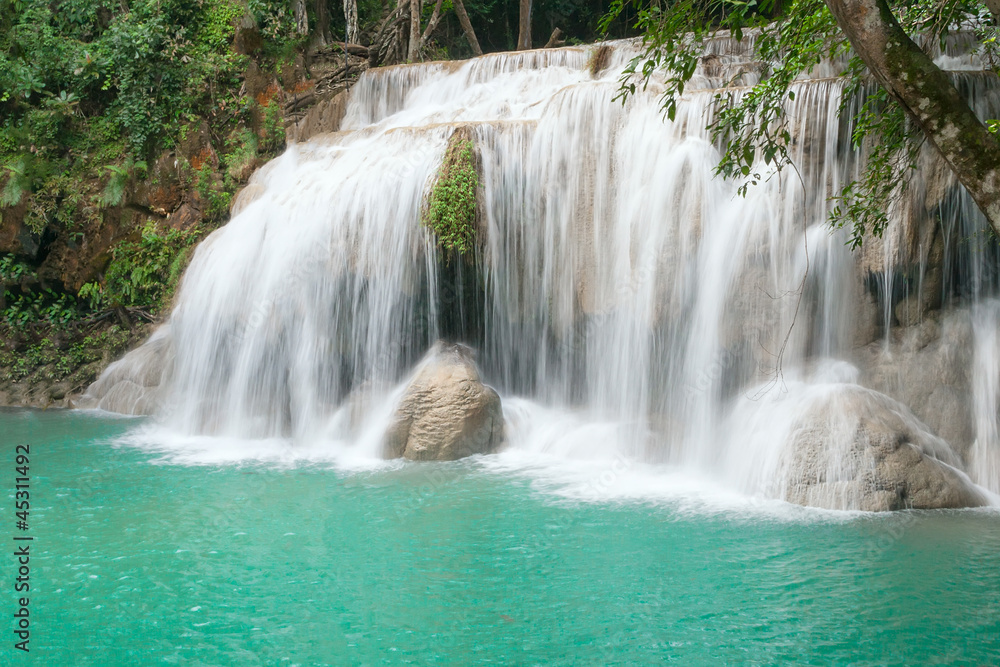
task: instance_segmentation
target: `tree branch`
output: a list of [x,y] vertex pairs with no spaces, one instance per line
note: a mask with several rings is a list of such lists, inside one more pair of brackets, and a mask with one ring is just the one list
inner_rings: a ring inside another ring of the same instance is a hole
[[429,38],[436,28],[441,18],[441,11],[443,0],[437,0],[431,16],[425,30],[420,39],[420,49],[422,50],[425,46]]
[[560,28],[556,27],[551,34],[550,38],[542,48],[546,49],[559,47],[565,45],[565,40],[561,38],[563,34]]
[[994,230],[1000,235],[1000,144],[975,114],[948,77],[904,32],[885,0],[824,0],[853,47],[875,78],[906,111],[936,148],[986,216]]
[[464,6],[463,0],[453,0],[454,9],[468,41],[475,55],[478,56],[483,55],[482,51]]

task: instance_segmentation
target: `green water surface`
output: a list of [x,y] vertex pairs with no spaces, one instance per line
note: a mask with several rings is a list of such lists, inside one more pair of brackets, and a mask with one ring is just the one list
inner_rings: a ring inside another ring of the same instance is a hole
[[[0,663],[51,665],[719,665],[723,664],[1000,665],[1000,516],[994,511],[933,512],[843,516],[807,512],[787,519],[767,513],[683,511],[664,502],[572,502],[540,491],[527,476],[498,473],[476,463],[412,464],[389,470],[346,472],[322,465],[177,465],[141,448],[113,444],[116,438],[140,422],[69,412],[0,411],[5,487],[2,535],[10,547],[15,535],[31,534],[30,654],[14,650],[14,557],[0,558],[4,627]],[[29,442],[32,504],[27,534],[14,528],[14,445]]]

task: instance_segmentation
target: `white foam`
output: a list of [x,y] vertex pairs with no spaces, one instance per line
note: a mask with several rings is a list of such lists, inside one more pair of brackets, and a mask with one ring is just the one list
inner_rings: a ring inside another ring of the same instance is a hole
[[213,436],[184,434],[158,424],[148,424],[116,439],[115,444],[131,446],[155,455],[153,463],[186,466],[264,465],[268,467],[287,468],[314,465],[328,466],[343,470],[360,471],[398,467],[400,462],[376,458],[355,443],[331,439],[298,440],[287,438],[251,439],[235,436]]

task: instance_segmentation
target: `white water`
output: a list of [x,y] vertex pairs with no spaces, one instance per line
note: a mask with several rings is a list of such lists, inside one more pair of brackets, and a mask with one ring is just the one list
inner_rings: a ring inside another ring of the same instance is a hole
[[971,453],[972,462],[970,468],[974,480],[994,492],[1000,492],[1000,302],[991,300],[979,305],[973,319],[975,339],[974,362],[974,403],[975,439]]
[[[747,64],[738,44],[722,39],[710,49],[721,56],[699,72],[673,123],[663,120],[655,84],[623,105],[614,101],[620,68],[635,53],[631,44],[615,44],[610,67],[595,78],[588,70],[589,48],[490,55],[458,65],[429,64],[369,71],[353,89],[342,132],[294,146],[255,175],[232,221],[201,245],[183,281],[170,327],[177,359],[168,372],[162,421],[201,461],[208,436],[241,443],[241,456],[289,461],[335,450],[337,460],[372,459],[391,408],[391,393],[437,336],[460,337],[479,348],[485,378],[504,398],[512,451],[560,459],[665,464],[701,475],[742,494],[784,498],[776,480],[789,430],[813,402],[856,385],[858,372],[849,360],[865,287],[844,232],[829,230],[829,199],[854,175],[857,161],[837,112],[844,83],[824,75],[798,82],[788,108],[796,168],[770,174],[744,198],[712,172],[720,157],[705,131],[716,90]],[[476,265],[446,264],[420,220],[421,208],[454,127],[470,124],[481,162],[480,236],[484,243]],[[976,379],[975,479],[1000,491],[996,416],[1000,355],[986,325],[977,327],[977,353],[993,374]],[[900,212],[881,246],[884,322],[892,322],[890,291],[907,224]],[[941,460],[960,461],[939,439]]]

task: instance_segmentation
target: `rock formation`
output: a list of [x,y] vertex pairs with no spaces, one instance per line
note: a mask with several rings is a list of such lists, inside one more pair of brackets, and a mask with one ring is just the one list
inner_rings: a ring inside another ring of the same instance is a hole
[[404,392],[384,440],[385,454],[388,458],[402,457],[413,460],[454,460],[475,454],[494,453],[503,442],[504,423],[499,395],[491,388],[483,384],[474,362],[471,349],[463,345],[438,341],[422,362]]
[[87,390],[85,394],[72,401],[77,408],[96,408],[110,412],[131,415],[150,415],[155,413],[162,403],[161,386],[165,372],[173,358],[173,347],[168,326],[163,326],[156,331],[145,344],[131,351],[121,359],[110,365],[98,379]]
[[783,469],[787,473],[785,499],[798,504],[825,508],[875,511],[972,507],[988,504],[987,499],[958,467],[961,462],[945,441],[933,435],[902,405],[879,393],[850,385],[844,385],[814,401],[793,430]]
[[346,111],[348,94],[345,89],[332,91],[321,98],[307,111],[303,117],[289,124],[286,128],[286,141],[291,142],[304,142],[319,134],[338,131]]
[[947,313],[933,312],[931,316],[915,326],[892,328],[888,340],[880,339],[856,351],[861,384],[892,397],[905,405],[936,434],[948,442],[963,460],[975,438],[972,411],[972,391],[970,378],[973,340],[969,309],[958,309]]

